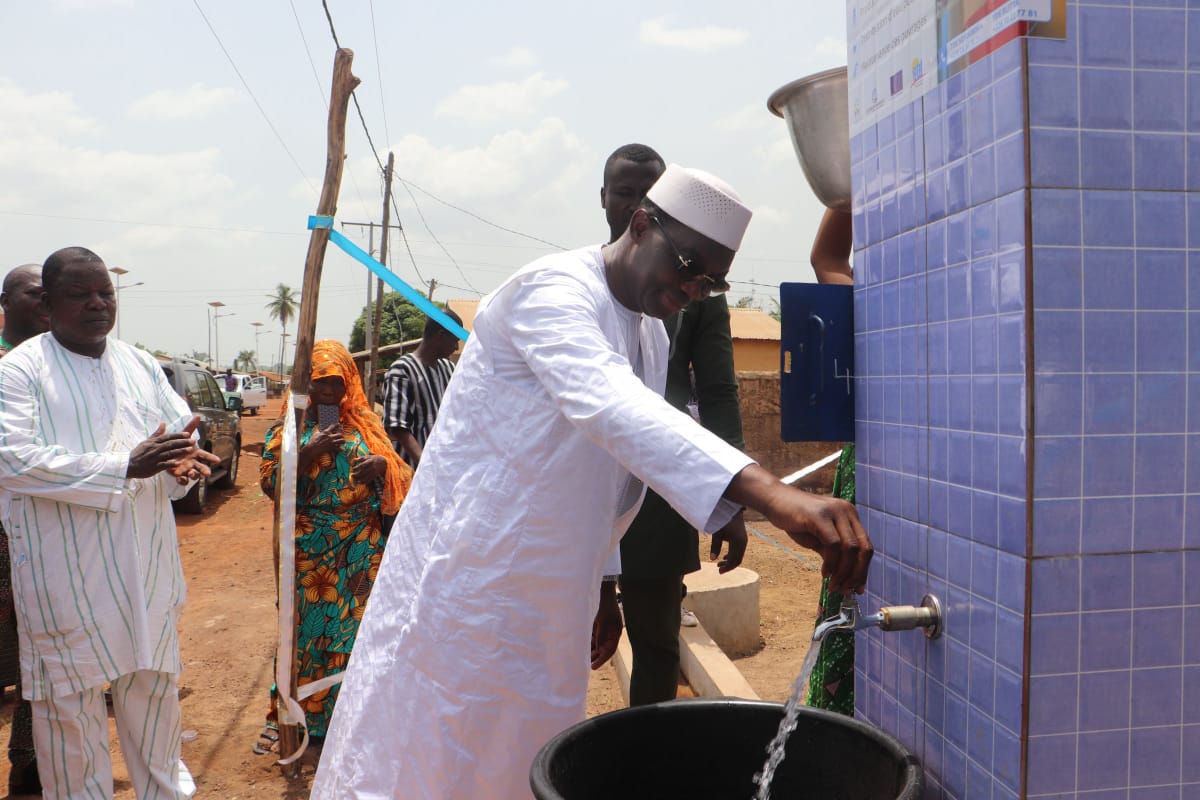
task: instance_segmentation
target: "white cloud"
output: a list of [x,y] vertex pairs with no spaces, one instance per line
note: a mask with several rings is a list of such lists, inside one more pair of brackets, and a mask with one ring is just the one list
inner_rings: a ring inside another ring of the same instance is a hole
[[215,111],[242,100],[241,91],[227,87],[208,87],[198,81],[185,89],[162,89],[154,91],[136,100],[130,105],[129,112],[132,117],[141,119],[180,120],[199,119],[209,116]]
[[493,59],[493,63],[498,66],[509,67],[531,67],[536,65],[538,61],[536,54],[528,48],[520,46],[515,46],[506,53]]
[[485,85],[473,85],[463,86],[441,101],[435,108],[435,115],[458,118],[478,123],[507,119],[526,118],[535,114],[542,102],[564,91],[569,86],[566,80],[550,79],[542,72],[537,72],[519,82],[509,81]]
[[666,15],[643,21],[640,26],[640,41],[645,44],[698,51],[710,51],[740,46],[749,38],[748,31],[711,25],[693,28],[669,27],[672,16]]
[[79,110],[72,95],[66,92],[46,92],[35,94],[25,91],[8,78],[0,77],[0,107],[5,110],[0,116],[0,140],[30,136],[49,136],[67,134],[93,134],[99,130],[99,124]]

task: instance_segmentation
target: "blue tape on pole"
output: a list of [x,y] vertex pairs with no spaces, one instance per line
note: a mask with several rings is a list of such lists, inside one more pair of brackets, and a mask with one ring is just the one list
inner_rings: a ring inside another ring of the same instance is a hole
[[320,228],[328,228],[330,241],[368,268],[374,274],[415,305],[424,313],[462,341],[467,341],[469,333],[422,294],[411,286],[332,227],[333,219],[329,217],[309,216],[309,229]]

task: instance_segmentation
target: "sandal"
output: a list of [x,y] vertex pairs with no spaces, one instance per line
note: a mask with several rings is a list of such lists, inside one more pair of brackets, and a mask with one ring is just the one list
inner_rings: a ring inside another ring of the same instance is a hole
[[260,733],[258,739],[251,750],[257,755],[264,755],[278,752],[278,744],[279,738],[278,729],[268,723]]

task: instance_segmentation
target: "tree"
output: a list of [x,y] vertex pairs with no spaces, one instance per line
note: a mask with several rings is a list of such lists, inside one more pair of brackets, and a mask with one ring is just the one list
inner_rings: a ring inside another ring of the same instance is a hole
[[[382,315],[380,331],[380,346],[418,339],[422,336],[426,315],[398,292],[389,292],[384,294],[382,302]],[[353,352],[365,350],[365,327],[367,323],[367,309],[365,306],[352,327],[349,339],[349,349]],[[381,359],[379,367],[389,366],[392,359]]]
[[233,364],[235,370],[248,373],[257,371],[257,365],[254,350],[242,350],[235,358]]
[[755,297],[751,295],[743,295],[734,302],[732,307],[739,308],[753,308],[762,311],[770,316],[777,321],[781,321],[781,307],[778,299],[774,298],[768,298],[771,304],[770,310],[768,308],[765,301],[756,301]]
[[298,307],[298,300],[293,289],[282,283],[278,283],[274,295],[268,295],[269,302],[265,307],[271,317],[278,320],[281,325],[281,338],[279,356],[280,373],[283,371],[284,353],[284,343],[287,337],[287,325],[295,315]]

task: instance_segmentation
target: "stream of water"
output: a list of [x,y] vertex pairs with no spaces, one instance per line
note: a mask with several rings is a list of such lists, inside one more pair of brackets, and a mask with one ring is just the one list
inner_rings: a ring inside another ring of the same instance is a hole
[[761,772],[755,775],[754,780],[758,787],[753,800],[769,800],[771,783],[776,770],[784,758],[787,739],[797,726],[800,707],[804,704],[810,676],[821,651],[821,641],[814,639],[810,645],[809,649],[786,705],[783,718],[775,735],[767,749],[768,756]]

